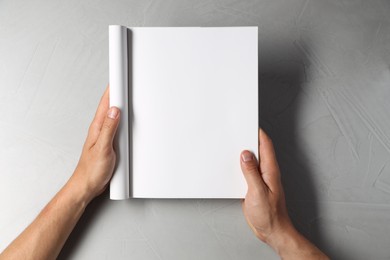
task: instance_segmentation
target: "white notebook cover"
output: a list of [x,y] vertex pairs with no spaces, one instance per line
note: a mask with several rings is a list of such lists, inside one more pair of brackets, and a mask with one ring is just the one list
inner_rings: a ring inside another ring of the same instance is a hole
[[109,26],[110,105],[119,107],[122,111],[120,128],[117,134],[117,151],[119,158],[115,172],[110,184],[110,199],[143,198],[244,198],[247,188],[240,166],[240,154],[243,149],[250,149],[257,155],[258,137],[258,54],[257,27],[228,27],[128,28],[120,26]]

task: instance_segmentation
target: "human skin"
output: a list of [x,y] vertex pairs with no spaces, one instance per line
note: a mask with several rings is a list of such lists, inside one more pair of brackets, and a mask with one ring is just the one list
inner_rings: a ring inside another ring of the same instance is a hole
[[241,153],[240,162],[242,171],[247,182],[248,190],[245,198],[242,203],[243,212],[250,227],[257,238],[271,246],[282,259],[329,259],[326,255],[310,242],[295,229],[288,215],[283,188],[281,182],[280,171],[272,142],[266,133],[261,128],[259,131],[259,163],[253,153],[246,150]]
[[90,126],[80,159],[74,173],[65,185],[45,207],[36,218],[0,255],[0,259],[56,259],[69,235],[91,200],[103,192],[107,185],[112,175],[115,163],[115,153],[113,149],[113,140],[119,121],[119,109],[114,107],[109,110],[109,90],[107,88],[101,100],[93,121]]
[[[108,87],[102,97],[94,118],[90,126],[80,159],[74,173],[64,186],[45,207],[37,217],[0,255],[0,260],[7,259],[56,259],[68,237],[88,204],[105,190],[112,176],[116,158],[113,146],[113,141],[119,122],[120,109],[113,107],[109,109],[109,90]],[[284,259],[328,259],[324,254],[295,230],[288,216],[282,186],[280,180],[280,173],[271,140],[261,129],[259,135],[260,165],[250,151],[244,151],[241,155],[241,166],[248,185],[248,192],[243,203],[243,211],[249,225],[257,237],[268,244]]]

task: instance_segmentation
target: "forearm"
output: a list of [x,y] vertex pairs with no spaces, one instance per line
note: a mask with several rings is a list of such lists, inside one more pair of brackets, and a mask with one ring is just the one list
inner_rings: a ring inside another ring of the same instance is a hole
[[267,242],[277,253],[282,259],[288,259],[286,260],[296,259],[303,260],[308,259],[330,259],[313,244],[309,241],[302,235],[292,226],[281,232],[272,237]]
[[75,181],[71,178],[67,183],[46,206],[32,223],[10,244],[0,256],[0,259],[55,259],[58,255],[66,240],[84,211],[90,199],[84,189]]

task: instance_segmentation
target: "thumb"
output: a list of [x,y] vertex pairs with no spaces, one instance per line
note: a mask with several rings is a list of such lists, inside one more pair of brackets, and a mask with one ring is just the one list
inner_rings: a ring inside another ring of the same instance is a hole
[[259,170],[259,166],[256,158],[253,153],[247,150],[244,150],[241,154],[241,168],[245,178],[248,186],[248,190],[263,188],[264,188],[264,184],[265,185],[263,181]]
[[119,124],[119,120],[120,110],[116,107],[111,107],[108,111],[104,120],[101,130],[99,134],[98,140],[97,142],[104,147],[108,146],[112,147],[114,138],[117,128]]

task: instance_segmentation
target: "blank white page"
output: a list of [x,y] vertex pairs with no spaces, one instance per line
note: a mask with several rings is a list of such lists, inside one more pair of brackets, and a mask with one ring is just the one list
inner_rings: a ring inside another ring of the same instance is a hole
[[258,137],[258,70],[257,27],[229,27],[215,28],[186,28],[130,28],[131,33],[132,73],[129,78],[132,89],[132,106],[134,118],[132,124],[132,168],[131,185],[132,197],[147,198],[244,198],[247,188],[240,166],[240,152],[245,148],[257,153]]

